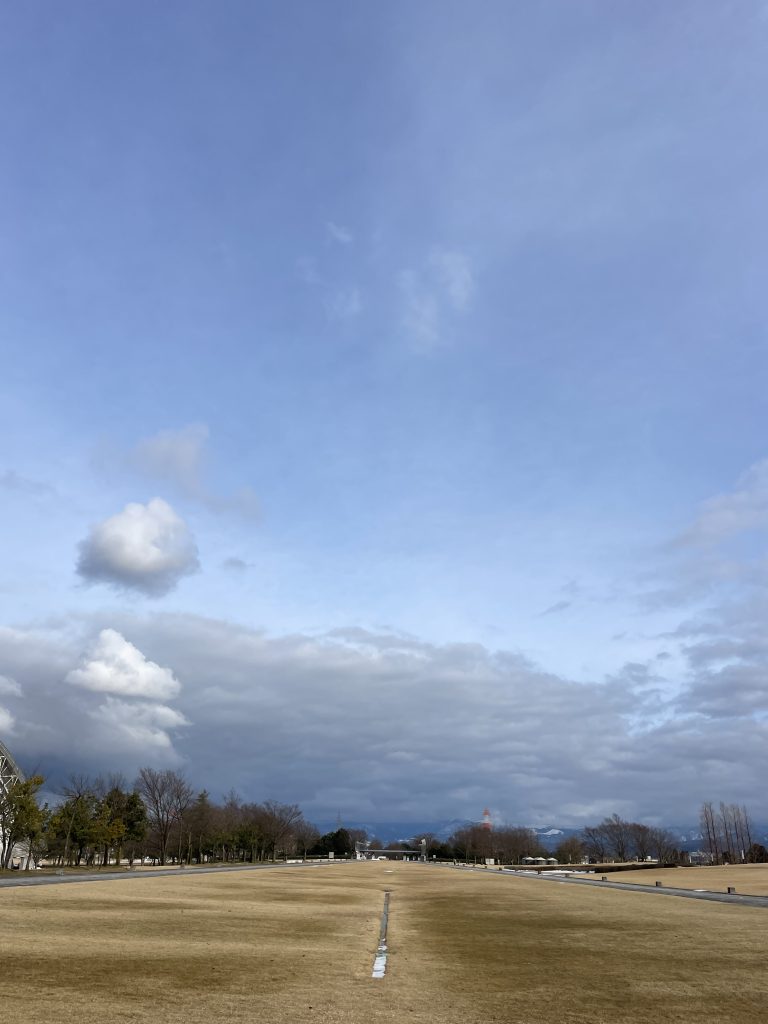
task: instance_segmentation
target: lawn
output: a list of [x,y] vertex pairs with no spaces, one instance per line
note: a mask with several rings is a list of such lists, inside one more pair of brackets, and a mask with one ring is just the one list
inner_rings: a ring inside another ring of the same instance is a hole
[[[227,1022],[380,1024],[397,1021],[456,1024],[606,1024],[716,1021],[725,1024],[756,1024],[768,1020],[768,978],[764,966],[768,935],[768,911],[538,881],[492,872],[463,872],[441,867],[381,862],[300,869],[144,878],[0,891],[0,1002],[6,1018],[37,1022]],[[385,888],[391,890],[388,970],[383,981],[370,978]]]
[[768,896],[768,864],[747,864],[728,866],[710,866],[632,870],[608,874],[609,881],[624,882],[654,886],[657,880],[670,887],[695,889],[706,889],[724,893],[730,885],[735,887],[737,893],[747,895]]

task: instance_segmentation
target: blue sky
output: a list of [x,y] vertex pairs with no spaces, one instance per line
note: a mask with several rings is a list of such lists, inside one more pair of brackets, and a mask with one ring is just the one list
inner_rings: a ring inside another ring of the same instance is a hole
[[[7,6],[0,14],[0,347],[0,641],[0,729],[22,762],[96,769],[109,749],[126,772],[163,757],[204,784],[194,753],[202,739],[240,751],[208,787],[301,801],[319,815],[473,816],[487,803],[505,820],[575,819],[612,812],[693,817],[702,799],[759,800],[765,765],[765,533],[768,492],[765,447],[768,7],[744,3],[492,3],[93,4]],[[269,745],[276,736],[296,767],[289,779],[272,772]],[[358,731],[340,759],[337,737],[354,706]],[[173,674],[167,693],[142,681],[158,668]],[[394,755],[390,774],[371,768],[368,750]],[[424,784],[405,801],[402,783],[416,767]],[[340,658],[354,691],[333,675]],[[589,767],[590,752],[606,747],[605,761]],[[639,768],[652,755],[656,784]],[[220,731],[210,716],[218,686]],[[211,644],[188,664],[203,634]]]

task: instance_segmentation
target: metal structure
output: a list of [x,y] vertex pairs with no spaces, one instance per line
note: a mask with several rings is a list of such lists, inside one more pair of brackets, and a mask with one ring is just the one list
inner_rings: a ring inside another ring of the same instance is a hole
[[399,849],[371,848],[369,841],[355,841],[355,860],[381,859],[394,860],[417,860],[427,862],[427,852],[426,839],[420,839],[419,850],[409,849]]
[[0,740],[0,801],[4,798],[12,787],[19,782],[23,782],[25,779],[23,774],[5,745]]
[[[6,798],[14,786],[21,782],[25,781],[25,777],[5,745],[0,740],[0,809],[5,804]],[[8,835],[0,824],[0,865],[5,866],[9,863],[7,859],[10,855],[10,866],[20,868],[25,858],[28,868],[31,864],[31,852],[29,843],[17,843],[8,850]]]

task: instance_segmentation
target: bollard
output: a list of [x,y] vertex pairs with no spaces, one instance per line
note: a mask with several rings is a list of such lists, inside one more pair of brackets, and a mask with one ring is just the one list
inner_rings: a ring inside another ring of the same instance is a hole
[[656,881],[655,884],[656,887],[662,887],[663,883],[660,881]]
[[730,887],[727,887],[727,893],[730,894],[735,894],[736,892],[736,888],[732,886],[728,886]]
[[607,876],[603,875],[601,879],[601,881],[608,881]]

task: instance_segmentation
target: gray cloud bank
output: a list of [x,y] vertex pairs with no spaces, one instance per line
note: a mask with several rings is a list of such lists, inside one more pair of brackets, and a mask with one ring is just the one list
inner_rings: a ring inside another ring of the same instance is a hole
[[[433,645],[411,637],[349,629],[318,637],[303,635],[271,636],[225,622],[180,614],[71,621],[47,631],[0,630],[0,668],[21,690],[4,694],[3,704],[14,723],[11,747],[22,763],[62,774],[69,770],[134,770],[143,763],[183,765],[196,786],[221,794],[233,786],[245,798],[271,797],[300,802],[311,816],[418,819],[475,816],[488,804],[509,821],[576,823],[591,821],[613,811],[650,820],[691,820],[703,799],[737,800],[761,812],[768,745],[766,691],[750,672],[723,683],[725,690],[740,680],[739,699],[720,705],[717,672],[724,652],[690,642],[691,683],[676,702],[665,699],[657,672],[635,664],[602,683],[578,684],[546,672],[517,655],[470,644]],[[749,649],[748,658],[767,666],[765,645]],[[746,663],[747,652],[730,652],[731,663]]]

